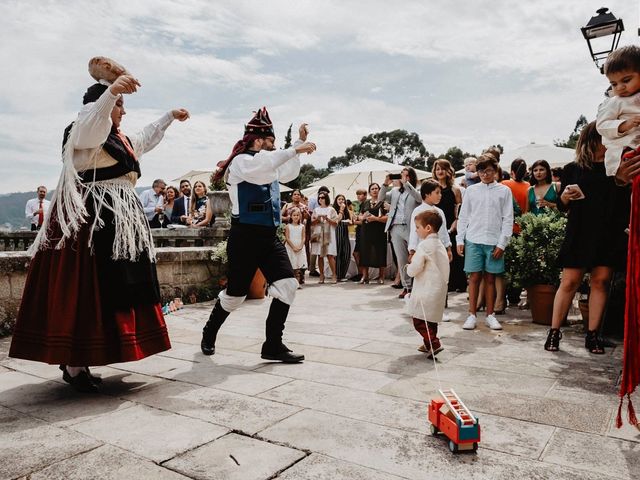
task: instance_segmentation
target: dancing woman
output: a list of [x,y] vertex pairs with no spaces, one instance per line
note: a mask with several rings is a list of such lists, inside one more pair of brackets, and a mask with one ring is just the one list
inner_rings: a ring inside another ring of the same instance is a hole
[[87,89],[78,117],[65,131],[63,146],[63,170],[48,214],[31,250],[33,254],[11,345],[9,356],[60,365],[64,380],[80,392],[96,392],[102,379],[92,376],[88,367],[137,360],[171,348],[161,309],[153,243],[148,222],[134,188],[140,174],[139,158],[157,145],[174,119],[184,121],[190,117],[185,109],[172,110],[131,137],[123,135],[119,127],[125,113],[123,94],[134,94],[140,86],[139,81],[111,59],[96,57],[89,62],[89,71],[98,82]]

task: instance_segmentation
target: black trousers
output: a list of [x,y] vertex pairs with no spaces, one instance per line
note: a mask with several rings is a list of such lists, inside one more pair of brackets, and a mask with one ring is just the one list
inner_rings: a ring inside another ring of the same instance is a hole
[[258,267],[262,272],[270,285],[278,280],[295,277],[286,249],[282,242],[277,236],[275,227],[266,227],[254,225],[232,224],[227,245],[228,265],[226,294],[230,296],[247,296],[250,284]]

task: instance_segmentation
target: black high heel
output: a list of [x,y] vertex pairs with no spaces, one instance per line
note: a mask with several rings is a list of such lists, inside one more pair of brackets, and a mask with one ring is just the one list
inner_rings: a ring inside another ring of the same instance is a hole
[[559,343],[562,338],[562,333],[559,328],[551,328],[548,333],[546,341],[544,345],[544,349],[548,351],[559,351]]
[[605,353],[604,347],[600,339],[597,334],[597,330],[588,330],[585,339],[585,347],[590,353],[594,354],[598,354],[600,355]]

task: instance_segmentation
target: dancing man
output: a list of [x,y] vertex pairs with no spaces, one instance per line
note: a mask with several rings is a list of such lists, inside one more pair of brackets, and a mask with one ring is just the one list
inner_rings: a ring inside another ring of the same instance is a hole
[[238,308],[245,300],[251,282],[258,268],[262,271],[269,285],[268,293],[273,298],[266,321],[266,340],[263,344],[261,355],[263,359],[294,363],[304,361],[304,355],[295,354],[282,343],[282,335],[290,306],[293,302],[298,285],[284,245],[275,234],[280,223],[280,203],[279,182],[290,182],[299,175],[300,167],[299,153],[312,154],[316,149],[316,145],[307,141],[308,130],[306,123],[299,127],[299,138],[292,147],[282,150],[275,150],[275,134],[267,110],[260,109],[246,126],[243,138],[236,143],[229,158],[219,164],[213,181],[224,178],[228,186],[232,206],[231,229],[227,244],[228,264],[228,282],[225,290],[221,291],[203,331],[201,349],[204,355],[214,355],[217,332],[231,312]]
[[184,122],[190,115],[184,108],[170,111],[135,135],[125,136],[119,128],[124,113],[123,94],[133,94],[140,86],[139,81],[114,61],[103,57],[94,57],[89,64],[89,73],[99,82],[88,88],[83,99],[84,105],[75,121],[65,131],[63,143],[63,170],[48,212],[31,251],[34,255],[31,262],[9,354],[13,357],[60,365],[64,380],[80,392],[96,392],[102,379],[92,375],[88,367],[137,360],[171,348],[161,308],[153,244],[148,222],[134,188],[140,173],[139,158],[158,144],[174,118]]

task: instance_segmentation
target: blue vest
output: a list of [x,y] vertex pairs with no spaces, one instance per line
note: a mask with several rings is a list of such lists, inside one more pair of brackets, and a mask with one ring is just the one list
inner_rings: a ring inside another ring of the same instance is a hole
[[239,216],[233,216],[239,223],[272,227],[276,227],[280,225],[280,200],[279,183],[277,180],[269,184],[259,185],[247,182],[242,182],[237,185],[238,202]]

